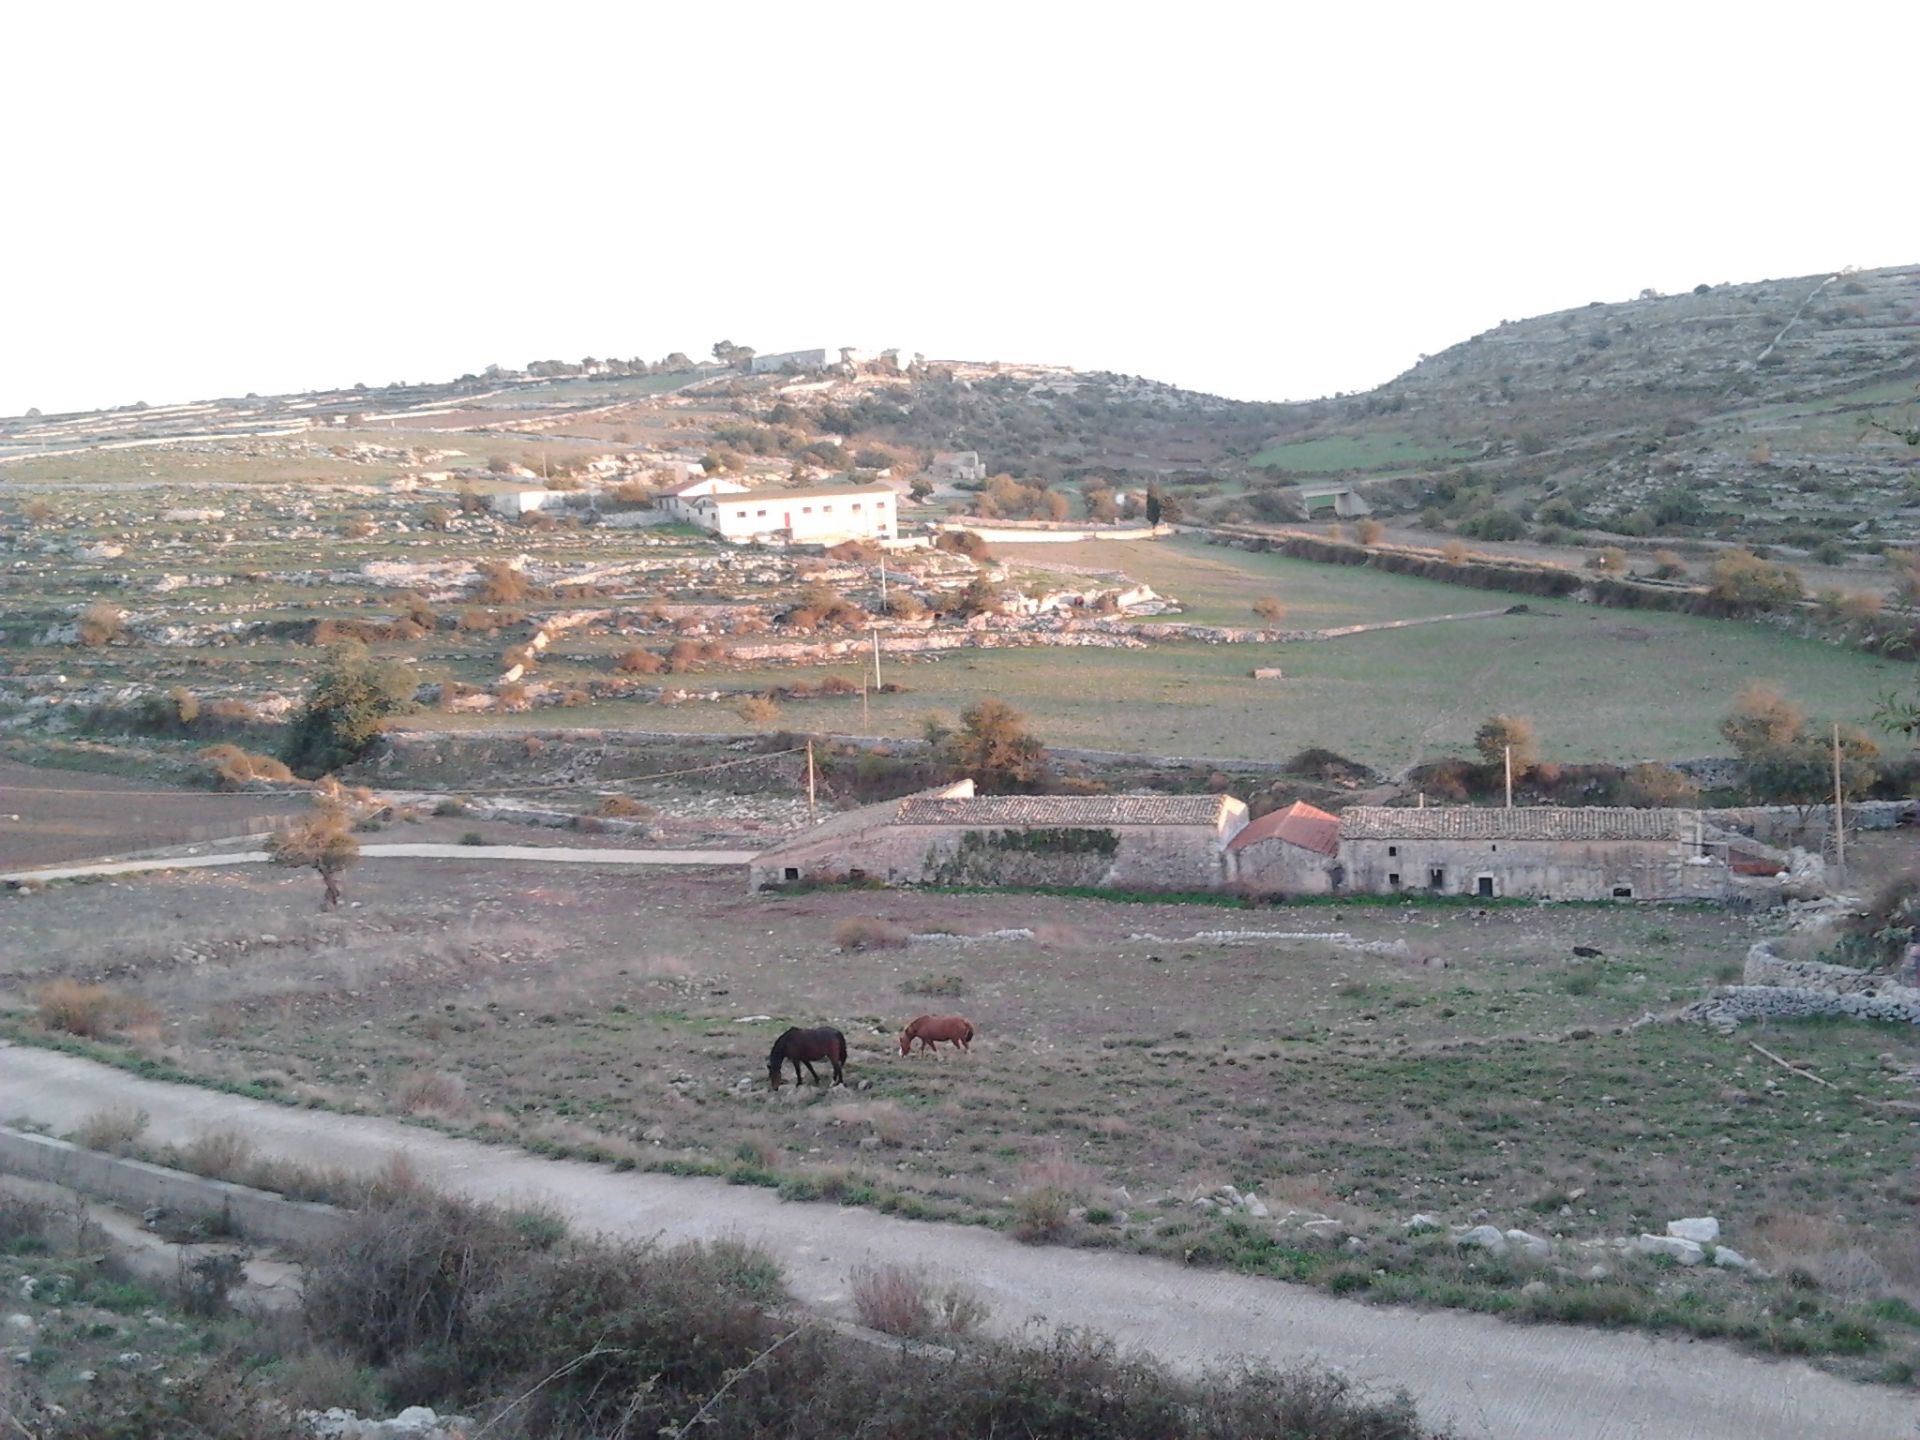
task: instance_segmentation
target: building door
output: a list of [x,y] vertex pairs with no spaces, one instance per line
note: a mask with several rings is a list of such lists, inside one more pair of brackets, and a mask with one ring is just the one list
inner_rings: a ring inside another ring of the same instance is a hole
[[1476,892],[1478,896],[1488,898],[1494,897],[1495,893],[1494,877],[1488,875],[1482,875],[1477,878]]
[[1444,889],[1445,879],[1445,873],[1443,868],[1437,867],[1431,867],[1429,871],[1429,879],[1428,884],[1430,890],[1438,891]]

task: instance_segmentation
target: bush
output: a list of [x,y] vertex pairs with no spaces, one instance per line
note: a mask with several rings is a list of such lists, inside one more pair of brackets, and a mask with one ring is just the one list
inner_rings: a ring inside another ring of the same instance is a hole
[[130,1153],[135,1143],[148,1125],[150,1118],[147,1112],[131,1106],[116,1106],[90,1113],[68,1138],[73,1143],[87,1149],[122,1155]]
[[111,1031],[120,1010],[120,996],[106,985],[85,983],[63,977],[48,982],[35,992],[34,999],[37,1018],[42,1027],[86,1038],[102,1038]]
[[623,653],[615,662],[615,669],[623,673],[654,674],[664,670],[666,662],[661,655],[643,648],[634,648]]
[[963,977],[953,974],[929,974],[904,980],[899,987],[904,994],[943,997],[958,997],[964,993],[965,985]]
[[842,951],[862,951],[886,948],[900,948],[906,945],[909,937],[905,929],[887,920],[869,917],[851,917],[838,923],[833,931],[835,946]]
[[986,1305],[970,1288],[941,1282],[922,1269],[894,1264],[856,1268],[851,1277],[852,1297],[860,1322],[872,1329],[912,1339],[927,1340],[946,1335],[963,1336],[973,1331],[988,1314]]
[[744,722],[757,726],[764,726],[776,723],[780,718],[781,713],[778,705],[771,699],[761,696],[752,696],[741,701],[736,710]]
[[504,561],[482,561],[478,567],[479,575],[476,598],[488,604],[503,604],[524,601],[532,596],[532,586],[521,571]]
[[975,532],[967,530],[942,530],[935,539],[935,548],[962,555],[978,563],[985,563],[992,558],[984,539]]
[[474,830],[470,830],[462,833],[458,840],[459,844],[467,846],[481,846],[487,843],[486,838],[482,832]]
[[81,645],[91,648],[103,647],[126,638],[126,614],[119,607],[106,600],[98,600],[89,605],[77,621],[78,640]]
[[212,779],[223,788],[235,788],[254,780],[288,782],[295,777],[285,764],[274,758],[251,753],[234,744],[221,744],[204,749],[198,757],[210,770]]
[[1285,606],[1275,597],[1268,596],[1257,599],[1251,606],[1252,613],[1264,623],[1268,625],[1276,624],[1285,616]]
[[1053,1242],[1066,1235],[1071,1223],[1071,1198],[1065,1191],[1050,1185],[1027,1186],[1013,1196],[1014,1221],[1013,1232],[1018,1239],[1029,1244]]
[[375,659],[362,644],[348,643],[331,650],[302,707],[290,721],[281,757],[294,773],[309,779],[329,773],[362,758],[371,749],[387,719],[413,710],[415,687],[412,669],[400,663]]
[[1735,550],[1724,553],[1714,560],[1709,571],[1709,595],[1733,613],[1756,613],[1780,608],[1798,602],[1804,596],[1804,586],[1797,572],[1788,567],[1761,559],[1748,551]]
[[401,1109],[408,1113],[431,1112],[448,1116],[463,1114],[469,1107],[466,1083],[459,1076],[440,1071],[412,1073],[404,1078],[396,1091],[395,1098]]
[[1631,768],[1625,777],[1622,795],[1624,803],[1630,806],[1644,808],[1688,807],[1699,799],[1699,786],[1682,772],[1672,767],[1647,761]]

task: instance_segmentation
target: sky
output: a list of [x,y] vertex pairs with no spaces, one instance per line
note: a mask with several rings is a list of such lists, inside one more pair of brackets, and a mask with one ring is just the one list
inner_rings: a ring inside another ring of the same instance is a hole
[[549,357],[703,355],[721,338],[767,350],[846,345],[1115,370],[1245,399],[1294,399],[1367,388],[1503,319],[1709,284],[1920,262],[1920,203],[1911,186],[1910,60],[1920,49],[1920,4],[1903,3],[1356,6],[1026,3],[637,5],[181,4],[14,7],[1,58],[0,415],[435,378]]

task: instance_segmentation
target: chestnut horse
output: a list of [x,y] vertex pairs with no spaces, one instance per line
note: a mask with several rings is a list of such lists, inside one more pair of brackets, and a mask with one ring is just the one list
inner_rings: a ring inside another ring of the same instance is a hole
[[918,1040],[924,1049],[933,1051],[937,1055],[937,1042],[943,1041],[950,1042],[963,1051],[969,1050],[976,1028],[964,1017],[956,1015],[939,1016],[923,1015],[912,1020],[901,1032],[899,1038],[900,1054],[909,1055],[913,1041]]
[[848,1056],[847,1042],[842,1032],[830,1026],[804,1030],[796,1027],[785,1031],[776,1039],[769,1054],[768,1067],[771,1088],[777,1089],[781,1086],[783,1063],[791,1063],[794,1067],[796,1087],[800,1082],[800,1067],[804,1063],[813,1080],[818,1084],[820,1077],[813,1064],[817,1059],[831,1062],[832,1084],[844,1084],[843,1068]]

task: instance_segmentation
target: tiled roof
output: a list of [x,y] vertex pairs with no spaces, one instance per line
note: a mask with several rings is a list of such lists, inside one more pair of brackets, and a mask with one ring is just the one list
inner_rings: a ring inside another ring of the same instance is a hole
[[950,799],[908,798],[899,803],[895,823],[914,825],[1085,827],[1132,825],[1217,826],[1238,802],[1227,796],[984,796]]
[[[723,486],[737,483],[704,474],[694,476],[662,488],[657,494],[664,496],[675,496],[683,494],[696,487],[712,482],[718,483]],[[744,492],[745,486],[736,486],[737,491]]]
[[1275,839],[1326,855],[1336,855],[1340,836],[1340,819],[1305,802],[1296,802],[1282,809],[1272,812],[1252,822],[1238,833],[1229,844],[1229,849],[1238,850],[1257,842]]
[[1697,811],[1595,807],[1564,808],[1554,807],[1492,808],[1460,807],[1407,808],[1355,807],[1342,812],[1339,829],[1343,840],[1424,839],[1572,841],[1678,840],[1692,837],[1698,827]]

